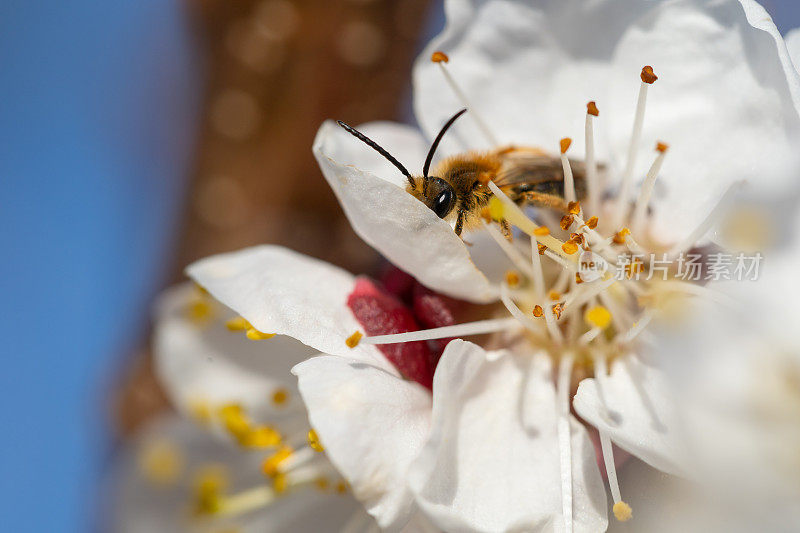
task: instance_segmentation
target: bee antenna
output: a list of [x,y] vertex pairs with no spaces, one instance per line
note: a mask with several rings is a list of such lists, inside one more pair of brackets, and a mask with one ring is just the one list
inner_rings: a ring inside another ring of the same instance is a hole
[[468,110],[467,108],[463,108],[450,118],[442,128],[433,142],[427,155],[423,168],[423,176],[427,178],[433,156],[443,136],[456,120]]
[[408,179],[409,183],[413,186],[415,185],[413,178],[408,170],[394,157],[383,148],[359,131],[340,120],[336,121],[341,127],[354,136],[376,151],[391,163]]

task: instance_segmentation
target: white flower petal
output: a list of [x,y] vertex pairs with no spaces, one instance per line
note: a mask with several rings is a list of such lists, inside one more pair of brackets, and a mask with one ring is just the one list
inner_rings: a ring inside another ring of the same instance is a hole
[[271,400],[272,394],[281,389],[289,393],[289,402],[295,403],[300,401],[296,388],[296,382],[289,369],[317,352],[288,336],[278,336],[273,339],[255,342],[247,339],[243,331],[229,331],[224,322],[236,314],[208,297],[203,298],[204,304],[211,306],[212,316],[206,321],[194,321],[189,318],[186,309],[200,298],[196,288],[187,283],[170,289],[161,296],[157,308],[153,347],[156,372],[174,406],[185,414],[193,414],[199,402],[213,407],[231,403],[238,403],[257,419],[267,415],[282,414],[289,405],[276,406]]
[[411,274],[426,286],[443,293],[470,301],[485,302],[494,299],[495,294],[486,278],[472,263],[467,248],[448,223],[440,219],[421,202],[396,185],[350,165],[351,160],[337,161],[330,154],[348,154],[340,148],[343,142],[361,144],[329,120],[320,129],[314,144],[314,153],[325,176],[338,198],[356,233],[398,267]]
[[[356,502],[348,495],[326,494],[311,488],[293,492],[279,498],[266,507],[240,515],[214,519],[204,522],[193,520],[191,510],[194,479],[198,472],[212,464],[223,467],[229,481],[229,494],[265,484],[259,469],[261,454],[245,454],[208,434],[190,422],[173,416],[163,418],[150,425],[136,441],[123,450],[110,480],[111,498],[107,523],[103,530],[119,533],[135,533],[236,530],[245,533],[266,533],[334,530],[344,525],[349,517],[360,508]],[[142,467],[144,454],[155,445],[163,448],[162,453],[176,452],[178,461],[174,479],[155,481]]]
[[351,274],[334,266],[278,246],[262,245],[230,253],[208,257],[194,263],[186,269],[187,274],[217,299],[241,315],[261,332],[288,335],[321,352],[366,360],[395,373],[393,368],[375,346],[362,344],[353,349],[347,347],[345,340],[356,331],[363,329],[346,304],[348,296],[354,289],[355,279]]
[[613,362],[610,375],[605,379],[605,390],[598,390],[597,379],[582,380],[572,403],[577,413],[590,424],[608,434],[612,441],[620,447],[653,466],[667,473],[676,474],[685,474],[685,464],[675,405],[670,396],[667,381],[659,371],[638,361],[635,356]]
[[[410,483],[420,506],[439,526],[448,531],[525,531],[563,527],[557,408],[549,358],[540,356],[516,358],[511,352],[487,352],[472,343],[457,340],[449,343],[437,368],[433,390],[434,395],[430,437],[409,470]],[[571,417],[574,531],[603,531],[607,525],[605,491],[595,460],[595,452],[585,428]]]
[[309,417],[331,461],[350,483],[354,494],[384,529],[398,530],[406,523],[414,510],[413,499],[406,485],[406,472],[409,462],[414,458],[428,431],[430,415],[430,396],[426,389],[413,382],[406,381],[381,369],[350,359],[328,356],[311,359],[296,366],[293,371],[298,377],[300,390],[309,412]]
[[[430,61],[431,53],[440,49],[450,57],[447,67],[468,97],[475,113],[480,114],[501,143],[529,144],[556,152],[559,139],[566,136],[582,140],[587,101],[597,100],[601,108],[608,68],[616,43],[628,23],[651,6],[649,2],[626,0],[604,0],[589,2],[546,2],[454,0],[446,2],[447,26],[427,47],[414,66],[414,105],[416,117],[427,136],[433,137],[451,114],[463,105],[446,83],[438,65]],[[442,145],[442,155],[470,148],[492,147],[471,116],[466,116],[456,123]],[[571,154],[582,156],[583,142],[574,143]]]
[[654,200],[654,233],[659,239],[680,240],[700,223],[732,183],[745,180],[758,192],[779,192],[793,182],[800,160],[800,116],[800,83],[779,35],[761,7],[748,0],[742,0],[747,16],[738,2],[663,2],[627,29],[618,46],[610,79],[609,100],[600,121],[610,139],[612,160],[620,169],[625,165],[640,82],[638,76],[643,65],[652,65],[659,78],[650,88],[639,155],[633,181],[640,182],[653,159],[656,140],[667,142],[670,146],[658,183],[660,192]]
[[787,33],[785,37],[785,41],[790,57],[795,68],[795,70],[800,71],[800,28],[797,28]]

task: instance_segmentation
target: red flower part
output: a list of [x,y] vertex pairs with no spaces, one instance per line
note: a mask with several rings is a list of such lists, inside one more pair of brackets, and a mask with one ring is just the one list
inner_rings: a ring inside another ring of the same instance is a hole
[[380,280],[382,284],[389,293],[395,296],[405,303],[411,303],[411,298],[412,290],[417,283],[414,277],[389,263],[381,272]]
[[[347,304],[368,336],[392,334],[420,330],[412,312],[398,299],[369,278],[359,277],[353,292],[349,295]],[[425,342],[416,341],[402,343],[379,345],[377,347],[404,377],[417,382],[431,390],[434,370],[431,351]]]
[[[451,310],[452,300],[436,293],[418,283],[413,287],[412,298],[414,315],[422,326],[427,329],[455,325],[455,319]],[[435,347],[432,354],[432,366],[435,369],[442,354],[446,346],[454,338],[444,338],[431,341]]]

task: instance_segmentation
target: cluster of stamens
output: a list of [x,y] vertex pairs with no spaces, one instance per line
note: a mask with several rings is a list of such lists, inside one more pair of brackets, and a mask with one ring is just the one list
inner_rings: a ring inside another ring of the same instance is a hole
[[[586,169],[588,218],[576,196],[573,173],[566,155],[573,141],[566,137],[559,142],[564,177],[564,199],[569,207],[557,225],[564,237],[560,238],[546,225],[538,223],[534,218],[548,215],[540,211],[532,217],[491,180],[487,184],[494,195],[484,212],[485,228],[516,269],[508,272],[500,285],[500,298],[508,316],[499,316],[465,324],[389,335],[359,337],[358,341],[376,345],[492,333],[503,336],[522,330],[529,336],[532,352],[547,349],[558,366],[556,384],[560,412],[559,437],[562,453],[562,497],[567,532],[572,527],[570,443],[568,420],[573,369],[581,365],[584,374],[594,375],[601,392],[605,386],[610,362],[629,353],[634,341],[640,340],[644,330],[657,313],[656,302],[662,301],[665,292],[677,295],[697,295],[703,291],[702,286],[674,279],[662,283],[646,275],[650,265],[640,257],[660,246],[656,244],[647,249],[634,239],[634,235],[649,243],[647,211],[652,191],[668,149],[666,144],[658,142],[654,160],[641,186],[638,197],[632,207],[630,199],[645,110],[648,87],[657,80],[652,67],[642,68],[640,89],[626,164],[616,199],[602,201],[603,189],[594,150],[594,122],[600,115],[595,101],[588,102],[586,112]],[[614,503],[613,512],[618,520],[625,521],[633,516],[630,507],[622,500],[617,480],[610,437],[603,430],[599,430],[603,458]],[[497,138],[447,70],[448,56],[436,51],[431,60],[440,66],[446,81],[489,141],[497,144]],[[706,233],[715,218],[717,208],[697,229],[668,251],[672,257],[687,249]],[[616,277],[605,271],[595,276],[586,276],[582,269],[585,257],[621,271],[624,275]],[[527,242],[512,238],[498,229],[509,223],[529,238]]]
[[[324,449],[316,431],[307,429],[304,415],[299,411],[300,405],[292,406],[290,391],[283,387],[277,387],[267,396],[270,404],[284,414],[297,412],[298,417],[289,417],[285,434],[276,425],[256,422],[244,406],[236,402],[214,405],[201,398],[192,399],[187,407],[196,422],[207,429],[223,432],[247,453],[262,454],[261,471],[266,482],[232,494],[227,491],[229,474],[224,465],[213,463],[201,465],[193,472],[192,515],[199,519],[236,515],[267,506],[283,495],[309,486],[325,492],[344,493],[349,489],[346,482],[341,479],[322,453]],[[139,467],[145,478],[158,485],[175,484],[186,462],[177,444],[160,439],[146,444],[140,452]],[[199,293],[184,306],[184,316],[199,328],[206,328],[219,318],[219,305],[199,286]],[[243,317],[235,317],[224,323],[231,332],[244,332],[246,338],[252,341],[261,341],[276,336],[258,331]]]

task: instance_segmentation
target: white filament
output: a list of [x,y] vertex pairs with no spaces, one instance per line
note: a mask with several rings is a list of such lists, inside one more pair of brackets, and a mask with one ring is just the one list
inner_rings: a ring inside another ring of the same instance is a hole
[[564,176],[564,190],[566,202],[572,202],[576,201],[576,195],[574,183],[574,178],[570,163],[565,153],[561,153],[561,160]]
[[508,287],[504,282],[501,286],[501,301],[514,318],[525,328],[535,333],[540,333],[538,326],[533,320],[520,310],[518,306],[512,300],[509,293]]
[[557,407],[559,411],[558,424],[558,433],[560,453],[560,462],[562,502],[562,510],[564,517],[565,532],[571,533],[573,529],[573,518],[572,507],[573,503],[572,484],[571,445],[570,424],[569,397],[570,383],[574,356],[569,352],[564,354],[560,362],[557,385]]
[[585,127],[585,142],[586,164],[587,193],[589,208],[589,212],[594,215],[598,214],[599,202],[599,196],[597,170],[597,164],[595,158],[595,153],[593,127],[593,122],[594,116],[587,112]]
[[499,231],[494,224],[489,223],[485,225],[487,231],[515,266],[529,278],[535,276],[531,266],[522,253],[509,242]]
[[474,335],[503,331],[514,327],[517,321],[512,318],[502,318],[498,319],[490,319],[460,324],[410,332],[365,337],[360,340],[361,343],[377,345],[382,344],[390,344],[406,342],[432,340],[444,338]]
[[612,444],[606,432],[603,430],[598,429],[601,443],[601,447],[609,485],[613,500],[615,504],[621,502],[621,495],[614,461]]
[[622,178],[618,201],[616,208],[616,216],[613,225],[618,226],[623,223],[627,210],[633,171],[635,166],[638,152],[645,113],[648,88],[648,84],[642,81],[640,88],[629,147],[627,161]]
[[456,94],[462,105],[470,110],[470,114],[477,125],[489,142],[494,146],[500,146],[497,138],[488,127],[487,123],[483,120],[478,112],[471,104],[465,93],[464,93],[451,75],[443,62],[437,62],[446,80],[452,91]]
[[664,159],[666,155],[666,151],[659,151],[648,172],[645,180],[641,188],[634,210],[632,220],[632,224],[634,231],[638,236],[638,231],[640,231],[644,220],[644,216],[651,197],[655,182],[661,169]]
[[654,316],[653,311],[646,311],[640,318],[628,331],[617,335],[615,342],[622,344],[628,343],[635,339],[645,328],[650,323]]

